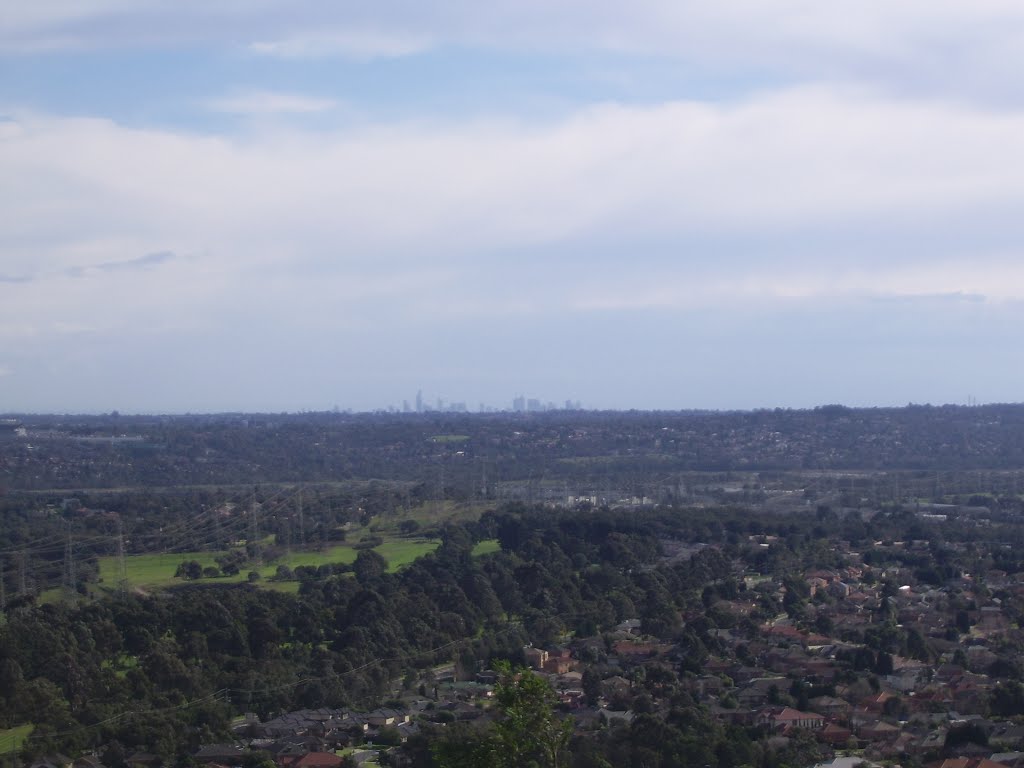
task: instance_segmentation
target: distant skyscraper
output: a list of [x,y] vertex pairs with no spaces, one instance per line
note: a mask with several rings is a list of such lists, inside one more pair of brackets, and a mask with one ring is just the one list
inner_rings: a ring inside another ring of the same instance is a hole
[[416,397],[416,413],[423,413],[423,401],[422,390],[418,390]]

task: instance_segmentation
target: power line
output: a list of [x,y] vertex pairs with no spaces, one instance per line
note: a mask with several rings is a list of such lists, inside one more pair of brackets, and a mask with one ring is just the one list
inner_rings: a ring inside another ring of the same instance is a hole
[[[309,683],[327,680],[339,679],[355,674],[376,665],[406,661],[429,654],[434,654],[462,644],[473,642],[477,637],[465,637],[445,643],[434,648],[393,657],[379,657],[352,669],[330,675],[310,677],[282,685],[259,689],[221,688],[202,697],[166,707],[124,711],[98,722],[47,734],[53,739],[97,730],[103,727],[130,717],[160,715],[182,710],[215,700],[224,694],[226,701],[229,694],[245,695],[249,698],[296,688]],[[510,624],[503,629],[495,632],[494,638],[520,628],[519,624]],[[13,747],[1,754],[10,755],[17,751]]]
[[[56,534],[51,536],[45,537],[35,542],[36,546],[38,546],[44,543],[59,545],[63,537],[61,534]],[[0,550],[0,555],[18,554],[26,548],[24,544],[20,546],[11,548],[4,550]]]
[[[17,573],[15,583],[20,594],[24,595],[36,588],[45,589],[55,581],[58,585],[72,588],[76,586],[80,563],[76,561],[84,555],[102,557],[102,550],[115,552],[118,590],[126,593],[128,586],[128,572],[127,559],[131,542],[167,542],[157,550],[164,555],[179,552],[222,550],[233,540],[246,538],[245,532],[248,527],[248,538],[259,546],[259,513],[285,513],[287,518],[292,519],[288,506],[297,500],[300,525],[300,540],[305,547],[305,514],[301,486],[278,488],[261,503],[257,503],[255,487],[249,493],[253,512],[249,515],[240,515],[226,525],[221,521],[222,504],[203,509],[196,515],[152,532],[130,532],[125,530],[123,518],[118,515],[116,533],[86,536],[74,535],[70,520],[64,533],[45,536],[23,544],[19,547],[0,550],[0,559],[10,555]],[[258,551],[258,564],[262,566],[262,554]],[[285,526],[285,533],[293,535],[289,526]],[[224,504],[236,504],[230,498]],[[153,553],[152,549],[146,547],[146,553]]]

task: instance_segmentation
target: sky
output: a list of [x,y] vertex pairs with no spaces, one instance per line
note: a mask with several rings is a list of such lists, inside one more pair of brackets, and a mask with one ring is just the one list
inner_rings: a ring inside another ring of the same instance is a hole
[[1017,0],[638,0],[629,4],[607,0],[373,0],[0,0],[0,412],[164,412],[370,410],[435,398],[507,408],[516,395],[592,408],[689,409],[799,408],[831,403],[865,406],[1024,401],[1024,78],[1024,5]]

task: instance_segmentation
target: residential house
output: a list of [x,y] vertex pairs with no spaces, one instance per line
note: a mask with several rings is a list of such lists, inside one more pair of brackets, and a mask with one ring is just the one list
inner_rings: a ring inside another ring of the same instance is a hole
[[343,760],[341,757],[333,753],[323,752],[310,752],[291,764],[291,768],[337,768],[342,764]]
[[818,730],[825,726],[825,719],[822,715],[811,712],[804,712],[788,707],[770,708],[763,711],[758,715],[756,721],[758,725],[766,726],[773,731],[782,732],[794,728],[804,728],[810,730]]
[[203,746],[193,754],[193,759],[198,763],[205,764],[216,763],[221,765],[230,766],[240,765],[246,754],[246,750],[235,744],[212,744]]
[[850,729],[839,725],[835,723],[830,723],[817,732],[817,738],[821,741],[835,748],[845,746],[853,735]]

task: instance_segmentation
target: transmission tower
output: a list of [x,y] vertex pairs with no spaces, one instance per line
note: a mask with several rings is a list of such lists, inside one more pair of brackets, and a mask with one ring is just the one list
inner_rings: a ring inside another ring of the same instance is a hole
[[299,544],[300,550],[304,550],[306,541],[305,539],[304,518],[302,495],[301,486],[298,490],[297,498],[299,537]]
[[117,588],[122,597],[127,596],[129,590],[124,543],[123,526],[122,521],[119,516],[117,527],[117,547],[118,573]]
[[262,568],[263,562],[259,534],[258,508],[256,500],[255,489],[254,489],[252,497],[250,519],[250,539],[255,549],[257,566]]
[[437,493],[436,510],[439,517],[444,514],[445,487],[444,486],[444,468],[443,463],[439,463],[438,473],[439,472]]
[[[215,547],[219,549],[226,547],[219,510],[215,505],[211,511],[213,523]],[[205,505],[203,509],[205,512]]]
[[67,534],[64,559],[64,585],[69,592],[74,593],[76,586],[76,579],[74,557],[72,536],[69,524]]
[[27,569],[28,559],[27,554],[23,549],[20,553],[19,564],[19,595],[23,596],[28,593],[27,576]]

